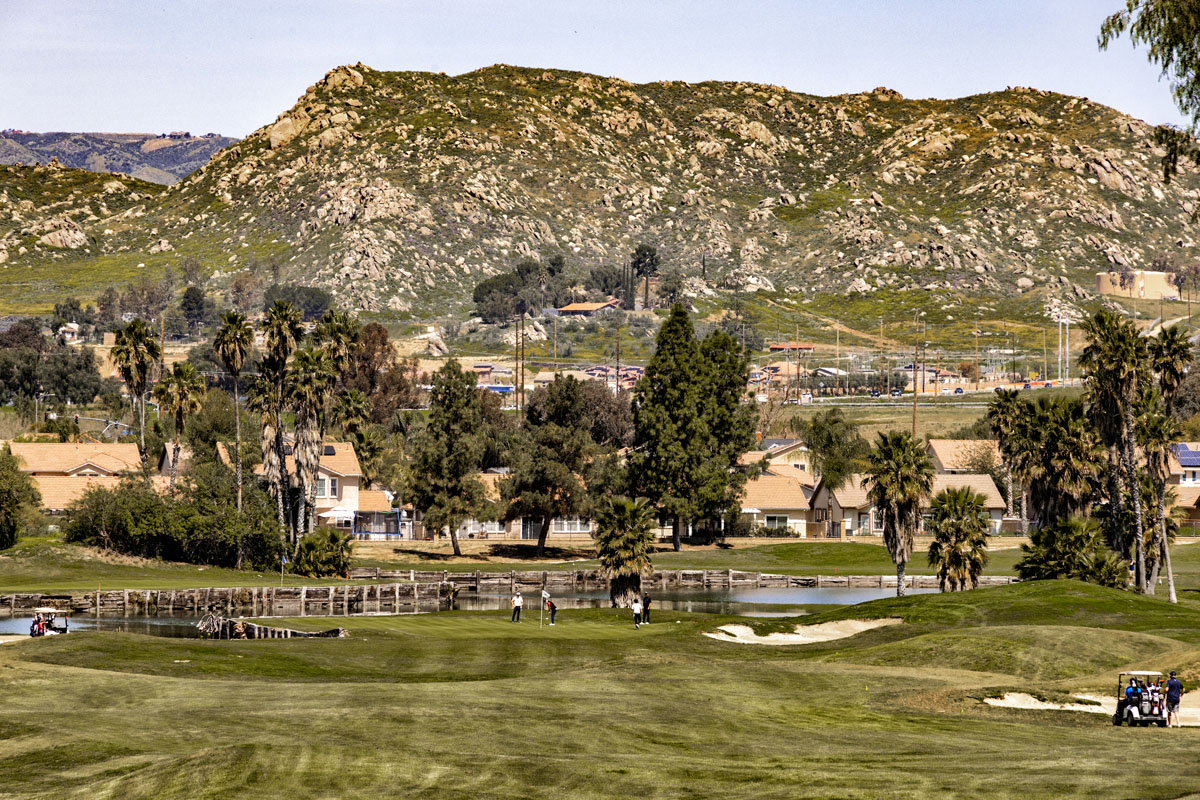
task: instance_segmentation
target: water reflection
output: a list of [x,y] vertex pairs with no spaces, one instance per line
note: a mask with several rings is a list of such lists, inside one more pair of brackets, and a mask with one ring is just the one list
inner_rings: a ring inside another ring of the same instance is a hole
[[[738,587],[699,589],[651,590],[653,601],[652,612],[666,613],[672,611],[730,614],[751,617],[792,616],[806,612],[805,605],[851,604],[895,596],[895,589],[830,587],[826,588],[766,588]],[[70,629],[76,631],[113,631],[182,638],[200,638],[195,625],[200,618],[193,613],[119,616],[99,616],[84,612],[70,616]],[[446,603],[401,606],[399,610],[368,601],[365,608],[347,615],[336,613],[342,606],[301,609],[297,602],[279,603],[267,609],[262,607],[234,609],[229,616],[278,617],[345,617],[438,612],[450,608]],[[607,591],[588,591],[553,594],[554,601],[561,611],[585,608],[608,608],[610,604]],[[509,594],[476,594],[464,591],[459,593],[453,608],[460,610],[508,610],[510,602]],[[0,616],[0,635],[28,634],[32,613],[18,611],[11,615]],[[526,615],[537,616],[539,594],[536,590],[526,593]],[[909,594],[933,593],[937,589],[908,589]]]

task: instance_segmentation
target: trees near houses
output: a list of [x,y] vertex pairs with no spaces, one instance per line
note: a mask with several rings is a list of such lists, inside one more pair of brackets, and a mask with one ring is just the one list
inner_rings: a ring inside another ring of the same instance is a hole
[[928,564],[936,569],[941,591],[958,591],[977,587],[979,577],[987,563],[987,539],[989,526],[984,497],[968,486],[946,488],[933,498],[931,506],[931,519],[927,530],[933,538],[928,551]]
[[587,492],[583,476],[597,448],[590,435],[581,383],[572,376],[559,376],[544,389],[544,396],[537,405],[527,407],[525,423],[510,449],[513,455],[509,476],[500,482],[501,499],[506,503],[505,517],[510,520],[525,517],[537,518],[540,523],[535,555],[541,558],[553,520],[580,515],[586,508]]
[[624,497],[614,497],[602,502],[595,516],[596,529],[594,533],[602,574],[610,580],[610,597],[613,607],[626,607],[641,594],[641,578],[652,570],[651,556],[653,545],[654,510],[645,498],[632,499]]
[[746,481],[737,468],[737,457],[752,446],[757,412],[742,402],[749,368],[744,353],[731,337],[717,331],[702,343],[697,341],[689,316],[681,305],[676,305],[658,333],[656,351],[634,389],[633,407],[634,439],[629,461],[629,484],[637,494],[648,498],[661,513],[673,519],[673,545],[678,551],[685,526],[698,519],[715,519],[734,508]]
[[436,531],[448,529],[454,553],[462,555],[457,533],[458,526],[475,513],[483,499],[483,487],[476,475],[478,456],[477,430],[482,419],[474,375],[463,371],[458,361],[452,358],[432,376],[428,421],[411,443],[411,475],[410,498],[417,507],[424,510],[426,528]]
[[196,371],[193,365],[187,362],[177,362],[154,388],[154,395],[160,406],[174,421],[174,434],[169,482],[170,490],[174,490],[181,447],[181,440],[187,418],[200,409],[200,402],[205,390],[204,381]]
[[235,470],[237,489],[237,511],[241,512],[243,479],[242,460],[240,378],[248,357],[252,350],[254,338],[252,328],[243,314],[235,311],[223,314],[221,325],[214,338],[213,347],[217,357],[233,379],[236,447],[235,452]]
[[145,404],[155,363],[160,360],[162,354],[159,342],[144,319],[136,318],[116,332],[114,345],[110,354],[128,388],[138,423],[141,458],[143,471],[148,477],[148,466],[145,435]]
[[1126,570],[1116,555],[1109,549],[1099,524],[1093,519],[1074,517],[1031,531],[1029,543],[1021,545],[1022,557],[1016,565],[1017,574],[1022,580],[1075,579],[1112,587],[1124,587],[1127,582]]
[[[1084,372],[1089,399],[1094,409],[1093,417],[1100,421],[1101,434],[1118,458],[1124,483],[1125,498],[1129,499],[1132,515],[1133,541],[1136,585],[1143,590],[1145,585],[1144,519],[1137,475],[1134,427],[1135,405],[1139,393],[1151,379],[1146,343],[1131,321],[1105,308],[1081,325],[1089,341],[1080,356],[1080,367]],[[1118,526],[1121,522],[1121,491],[1110,488],[1111,520]],[[1120,536],[1114,531],[1113,538]]]
[[933,467],[925,448],[907,432],[881,432],[868,458],[867,476],[864,482],[871,503],[882,518],[883,539],[897,570],[897,596],[904,596],[906,565],[912,554],[914,537],[920,522],[922,502],[929,497],[933,482]]
[[22,530],[27,514],[36,510],[42,500],[29,475],[21,471],[16,459],[6,444],[0,448],[0,550],[7,549],[15,545]]
[[840,408],[832,407],[816,413],[811,419],[800,422],[798,434],[812,455],[813,465],[826,489],[827,506],[826,517],[827,533],[831,533],[833,494],[844,487],[854,473],[862,471],[871,447],[859,434],[857,425],[848,421]]

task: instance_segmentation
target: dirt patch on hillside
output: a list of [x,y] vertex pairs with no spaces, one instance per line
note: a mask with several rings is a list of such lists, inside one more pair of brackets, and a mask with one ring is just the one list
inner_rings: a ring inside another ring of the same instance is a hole
[[714,632],[707,632],[703,634],[716,640],[748,644],[773,645],[801,645],[835,640],[850,637],[869,630],[881,627],[899,624],[903,621],[897,617],[866,620],[847,620],[809,625],[796,625],[794,633],[772,633],[764,635],[756,634],[750,626],[734,624],[721,626]]

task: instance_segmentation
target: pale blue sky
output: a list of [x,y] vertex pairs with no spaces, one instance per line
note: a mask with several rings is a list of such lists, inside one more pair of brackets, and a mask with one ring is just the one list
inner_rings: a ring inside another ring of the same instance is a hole
[[752,80],[818,94],[853,92],[885,85],[912,97],[956,97],[1022,84],[1088,97],[1153,123],[1180,122],[1166,86],[1143,55],[1123,41],[1102,54],[1095,44],[1100,23],[1124,0],[765,0],[757,3],[732,0],[590,0],[443,0],[425,3],[378,0],[128,0],[0,0],[0,126],[34,130],[145,131],[191,130],[241,136],[272,120],[332,66],[360,61],[378,69],[464,72],[495,63],[575,69],[632,80]]

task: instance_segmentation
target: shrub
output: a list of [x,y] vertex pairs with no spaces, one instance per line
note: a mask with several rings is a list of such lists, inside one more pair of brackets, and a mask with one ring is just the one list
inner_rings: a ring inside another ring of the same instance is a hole
[[348,576],[351,548],[349,535],[332,528],[320,528],[300,540],[296,555],[292,562],[290,572],[307,577]]
[[196,464],[184,477],[176,496],[162,496],[139,478],[126,479],[116,490],[97,488],[90,491],[69,511],[63,528],[66,541],[92,545],[130,555],[233,568],[271,569],[278,565],[284,542],[275,520],[273,506],[263,491],[252,482],[245,484],[242,515],[236,512],[236,488],[231,470],[216,461]]
[[1031,543],[1021,545],[1023,557],[1015,566],[1021,580],[1056,579],[1074,579],[1117,588],[1126,586],[1128,579],[1126,565],[1107,546],[1099,524],[1093,519],[1071,518],[1060,521],[1054,525],[1032,531],[1030,535]]

